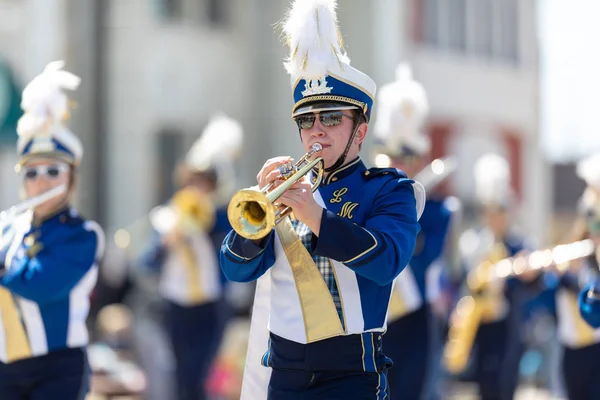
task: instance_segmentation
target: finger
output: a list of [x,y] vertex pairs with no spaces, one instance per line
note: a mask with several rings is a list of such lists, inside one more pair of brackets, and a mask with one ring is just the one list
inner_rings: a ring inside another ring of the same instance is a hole
[[280,174],[276,167],[278,167],[292,161],[292,158],[285,156],[287,157],[277,157],[267,160],[259,172],[257,176],[257,182],[259,183],[259,187],[264,187],[270,182],[267,182],[266,177],[270,174],[275,171],[277,172],[277,176]]

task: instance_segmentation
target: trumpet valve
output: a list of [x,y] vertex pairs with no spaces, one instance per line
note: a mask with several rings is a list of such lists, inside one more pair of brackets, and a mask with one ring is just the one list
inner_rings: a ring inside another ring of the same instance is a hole
[[277,168],[279,171],[282,179],[286,179],[293,175],[296,171],[297,169],[293,163],[293,159],[291,160],[285,164],[281,165]]

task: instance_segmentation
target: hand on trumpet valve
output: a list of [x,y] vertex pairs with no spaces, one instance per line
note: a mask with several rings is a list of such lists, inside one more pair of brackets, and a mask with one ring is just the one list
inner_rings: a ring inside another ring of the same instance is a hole
[[321,219],[323,208],[317,204],[313,196],[312,185],[308,176],[305,176],[300,179],[285,192],[281,196],[277,202],[290,207],[294,214],[295,218],[307,225],[314,234],[318,236],[320,228]]
[[267,160],[257,175],[257,181],[260,189],[263,189],[271,184],[273,184],[272,190],[281,182],[283,181],[283,173],[285,169],[292,167],[293,159],[286,156],[277,157]]

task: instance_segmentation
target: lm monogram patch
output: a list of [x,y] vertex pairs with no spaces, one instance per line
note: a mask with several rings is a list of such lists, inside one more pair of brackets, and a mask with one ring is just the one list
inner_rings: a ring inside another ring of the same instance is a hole
[[359,205],[359,203],[347,202],[342,206],[342,207],[340,211],[337,215],[342,217],[345,218],[352,219],[353,217],[352,213],[355,208]]
[[335,203],[341,203],[342,201],[342,196],[346,194],[348,192],[348,188],[345,187],[334,191],[333,194],[333,198],[330,199],[330,203],[334,204]]

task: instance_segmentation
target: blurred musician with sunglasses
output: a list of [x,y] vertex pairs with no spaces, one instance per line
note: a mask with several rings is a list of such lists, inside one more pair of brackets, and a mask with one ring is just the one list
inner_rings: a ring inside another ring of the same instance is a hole
[[64,185],[65,191],[33,209],[9,220],[3,230],[1,267],[4,273],[0,281],[0,397],[7,400],[26,399],[58,399],[73,400],[82,399],[88,391],[89,369],[85,348],[88,343],[88,333],[85,323],[89,308],[89,296],[96,282],[98,262],[103,253],[104,239],[103,232],[97,223],[85,219],[70,205],[75,188],[76,173],[83,154],[82,142],[65,126],[69,113],[67,96],[63,93],[64,89],[75,90],[81,81],[77,76],[62,70],[63,62],[53,62],[24,89],[22,100],[24,114],[19,122],[17,150],[20,157],[17,168],[23,179],[23,194],[29,199]]
[[165,305],[164,315],[165,329],[169,339],[175,362],[175,380],[178,400],[198,400],[206,398],[205,386],[211,365],[217,352],[225,324],[226,310],[223,298],[225,279],[218,264],[218,251],[225,235],[231,228],[227,219],[226,206],[235,185],[234,160],[241,150],[243,135],[242,127],[238,122],[224,115],[215,115],[178,166],[175,176],[179,188],[166,205],[156,207],[149,215],[155,234],[148,247],[139,257],[140,264],[148,270],[160,274],[158,291]]
[[[388,356],[394,360],[394,365],[388,374],[392,399],[421,399],[429,386],[433,391],[434,381],[429,385],[425,385],[429,365],[439,365],[439,359],[431,356],[442,348],[431,340],[440,336],[430,325],[432,319],[430,303],[436,304],[439,318],[447,318],[449,303],[444,306],[439,287],[443,273],[446,281],[450,275],[445,255],[446,243],[451,224],[456,224],[458,200],[452,197],[436,196],[429,189],[423,214],[419,221],[421,228],[410,264],[396,279],[388,313],[388,329],[384,338],[384,347]],[[431,146],[429,138],[422,130],[429,109],[426,94],[422,86],[412,78],[412,72],[409,64],[400,64],[396,71],[396,80],[381,88],[378,97],[378,111],[375,129],[376,141],[375,164],[380,167],[391,167],[404,171],[410,179],[426,167]],[[431,367],[428,375],[435,375],[436,368]]]
[[[341,44],[333,0],[296,0],[283,26],[290,49],[290,56],[285,64],[290,75],[294,101],[292,116],[297,125],[300,140],[306,153],[318,142],[322,147],[324,177],[317,191],[312,192],[311,174],[306,175],[285,192],[277,201],[292,208],[293,217],[284,219],[261,240],[249,240],[233,231],[225,238],[221,253],[221,265],[228,279],[235,281],[267,280],[271,300],[267,308],[270,334],[262,336],[251,329],[245,381],[254,377],[253,368],[259,368],[259,362],[272,369],[266,380],[242,392],[242,399],[262,400],[327,399],[342,398],[361,399],[384,398],[388,393],[386,373],[391,364],[382,347],[382,338],[386,328],[386,315],[393,281],[409,262],[419,229],[418,222],[424,203],[424,188],[397,169],[367,169],[358,155],[367,134],[376,86],[371,78],[351,66]],[[257,177],[259,187],[263,188],[280,177],[277,167],[290,161],[289,156],[267,160]],[[251,352],[254,345],[262,348],[262,361]],[[261,317],[255,307],[253,319]],[[266,331],[266,324],[255,328]]]

